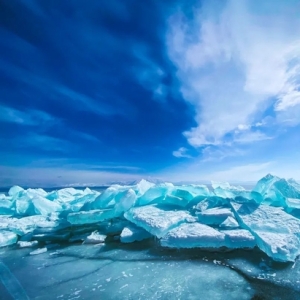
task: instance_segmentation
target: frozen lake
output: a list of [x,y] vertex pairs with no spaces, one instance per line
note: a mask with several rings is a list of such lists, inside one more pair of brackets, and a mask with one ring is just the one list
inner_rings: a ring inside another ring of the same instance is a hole
[[260,252],[240,251],[234,251],[225,253],[207,252],[198,250],[180,251],[176,250],[172,251],[162,250],[154,241],[150,241],[124,245],[114,242],[106,244],[92,245],[86,245],[76,244],[67,246],[57,245],[51,245],[46,253],[35,255],[30,255],[31,249],[1,249],[0,253],[1,265],[1,278],[0,291],[1,299],[207,299],[214,300],[236,299],[240,300],[247,299],[278,299],[295,300],[300,298],[300,265],[298,259],[295,264],[289,263],[276,263]]

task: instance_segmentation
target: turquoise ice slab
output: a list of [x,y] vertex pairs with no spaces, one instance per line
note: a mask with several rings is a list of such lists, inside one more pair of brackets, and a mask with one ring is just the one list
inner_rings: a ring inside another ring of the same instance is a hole
[[130,224],[124,228],[121,233],[120,237],[120,241],[123,243],[131,243],[137,241],[141,241],[149,238],[153,236],[148,232],[142,228],[138,227],[133,224]]
[[74,225],[87,224],[97,223],[103,221],[117,217],[115,211],[112,209],[105,209],[101,210],[94,210],[77,212],[73,213],[69,213],[67,217],[68,222]]
[[160,242],[163,247],[176,248],[195,248],[212,249],[210,248],[219,249],[225,247],[230,249],[247,248],[253,248],[256,244],[255,239],[251,233],[247,230],[242,229],[230,230],[219,231],[213,228],[203,224],[197,223],[184,223],[175,228],[171,230],[162,238]]
[[209,225],[219,225],[225,221],[228,217],[234,217],[234,216],[230,208],[223,208],[217,207],[219,208],[214,208],[205,210],[196,214],[200,223],[206,224]]
[[225,235],[222,233],[206,225],[198,223],[185,223],[176,227],[171,230],[162,238],[160,242],[163,247],[178,248],[220,248],[225,246]]
[[187,211],[179,210],[169,210],[165,208],[154,205],[147,205],[149,206],[136,207],[132,208],[124,214],[125,218],[139,227],[143,228],[150,233],[160,238],[164,235],[171,229],[179,225],[184,222],[194,222],[195,220]]
[[18,238],[16,234],[12,232],[4,230],[0,230],[0,247],[2,247],[14,244],[17,242]]
[[255,236],[258,247],[269,256],[278,261],[295,261],[296,257],[300,254],[300,242],[299,238],[300,234],[300,220],[286,213],[280,208],[264,205],[258,205],[254,202],[237,203],[232,201],[231,205],[234,211],[236,218],[239,222],[241,227],[247,229]]

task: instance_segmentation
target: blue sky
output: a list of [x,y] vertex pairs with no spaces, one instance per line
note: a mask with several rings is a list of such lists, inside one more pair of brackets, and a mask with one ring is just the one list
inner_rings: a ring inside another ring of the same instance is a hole
[[3,0],[0,4],[0,142],[0,185],[6,186],[14,184],[36,186],[65,185],[72,184],[87,185],[102,184],[114,181],[129,181],[141,178],[158,178],[170,181],[207,181],[211,180],[250,181],[256,180],[270,172],[279,176],[300,179],[300,18],[300,1],[260,1],[256,0],[226,1],[215,0],[195,1],[143,1],[131,0],[89,1]]

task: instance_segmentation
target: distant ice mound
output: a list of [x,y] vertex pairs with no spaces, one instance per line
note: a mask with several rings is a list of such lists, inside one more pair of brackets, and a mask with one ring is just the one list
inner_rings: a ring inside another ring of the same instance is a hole
[[108,243],[112,241],[124,243],[130,243],[153,238],[161,247],[174,248],[197,248],[209,251],[212,249],[216,250],[245,248],[249,249],[258,248],[276,261],[294,261],[300,254],[300,184],[292,179],[287,180],[268,174],[257,182],[253,190],[247,190],[242,187],[231,186],[229,183],[213,182],[211,189],[204,185],[183,185],[177,186],[170,183],[152,183],[145,180],[127,186],[113,185],[101,192],[87,188],[83,190],[68,188],[47,192],[42,189],[24,189],[18,186],[11,187],[7,195],[0,194],[0,247],[11,246],[39,247],[47,251],[48,243],[67,243],[80,242],[87,244]]

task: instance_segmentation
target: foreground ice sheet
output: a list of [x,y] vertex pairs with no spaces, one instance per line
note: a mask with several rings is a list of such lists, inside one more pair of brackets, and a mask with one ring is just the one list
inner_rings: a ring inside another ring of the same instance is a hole
[[291,179],[287,180],[268,174],[258,182],[252,191],[239,186],[235,187],[227,183],[213,182],[211,188],[204,185],[175,185],[171,183],[163,183],[155,184],[144,180],[132,185],[113,185],[100,192],[89,188],[82,189],[68,188],[47,192],[42,189],[24,189],[18,186],[12,187],[7,194],[0,194],[0,247],[14,245],[18,248],[33,245],[41,248],[50,243],[100,243],[104,246],[113,241],[129,243],[152,239],[158,245],[171,248],[201,248],[218,250],[247,248],[257,252],[258,248],[274,260],[283,261],[295,261],[300,252],[300,184]]
[[[121,249],[114,245],[110,247],[96,247],[88,245],[81,245],[58,248],[36,255],[29,255],[30,249],[23,249],[0,254],[0,258],[7,269],[6,273],[11,272],[10,278],[18,278],[20,286],[7,287],[10,291],[17,289],[19,293],[22,287],[27,298],[15,298],[19,299],[45,300],[60,299],[118,299],[122,300],[143,299],[149,299],[153,300],[162,299],[170,300],[177,299],[250,300],[256,294],[256,290],[242,275],[227,267],[222,265],[220,261],[209,260],[204,256],[194,260],[189,259],[188,256],[174,256],[152,253],[155,249],[145,245],[137,250],[135,246],[125,245]],[[1,288],[0,281],[0,295],[5,299],[10,299]]]

